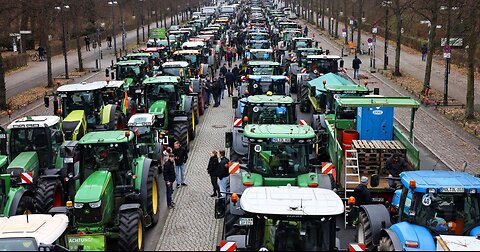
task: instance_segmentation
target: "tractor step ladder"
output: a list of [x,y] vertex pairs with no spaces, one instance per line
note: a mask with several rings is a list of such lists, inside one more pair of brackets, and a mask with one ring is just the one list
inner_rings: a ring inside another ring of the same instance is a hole
[[357,150],[353,149],[354,150],[345,150],[345,174],[344,178],[345,198],[345,211],[344,218],[345,230],[347,226],[347,209],[349,209],[348,202],[348,193],[353,192],[355,187],[360,183],[360,176],[358,162],[358,155]]

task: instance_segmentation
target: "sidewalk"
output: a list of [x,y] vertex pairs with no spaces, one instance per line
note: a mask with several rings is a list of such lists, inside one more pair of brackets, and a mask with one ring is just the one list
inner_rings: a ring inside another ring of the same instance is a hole
[[[11,74],[5,77],[6,87],[7,99],[23,92],[37,86],[45,85],[47,82],[47,66],[46,62],[30,62],[28,67],[20,71]],[[91,51],[86,51],[84,42],[82,40],[82,56],[84,68],[96,68],[95,60],[99,58],[99,46],[95,49],[90,45]],[[52,57],[52,72],[53,78],[64,74],[64,61],[63,54]],[[111,60],[114,59],[113,45],[111,49],[107,49],[106,44],[107,46],[106,40],[102,40],[103,47],[101,49],[103,55],[103,59],[101,61],[101,68],[104,69],[111,64]],[[78,58],[76,49],[74,50],[70,50],[67,54],[69,72],[78,67]],[[127,31],[126,41],[127,47],[129,43],[136,43],[136,30]],[[117,54],[122,47],[121,33],[116,38],[117,46]],[[155,21],[151,25],[152,28],[156,27]],[[170,25],[170,19],[167,19],[167,25]],[[141,31],[140,32],[140,36],[142,36]]]
[[[406,73],[414,78],[423,82],[425,74],[425,70],[426,62],[421,61],[421,54],[419,51],[412,52],[405,50],[406,46],[402,45],[400,60],[400,71]],[[466,96],[467,76],[452,67],[449,76],[449,83],[448,96],[466,105]],[[443,93],[444,87],[444,81],[445,65],[439,63],[437,59],[433,59],[432,64],[432,72],[430,81],[431,87]],[[376,41],[375,52],[376,65],[377,69],[383,69],[384,61],[384,39],[382,34],[378,34]],[[395,51],[396,45],[389,40],[388,49],[388,68],[393,70],[395,62]],[[477,75],[475,81],[475,105],[476,111],[480,111],[480,81]],[[362,31],[362,41],[364,44],[364,50],[367,50],[367,39],[373,37],[372,34]],[[369,65],[370,55],[363,62],[362,67],[366,69]],[[326,30],[321,32],[328,36],[328,17],[325,17]],[[341,31],[344,27],[343,23],[339,21],[339,36],[341,36]],[[345,66],[350,69],[351,67],[351,62],[345,62]],[[394,31],[391,29],[390,34],[394,40]],[[356,45],[357,31],[354,34],[354,41]],[[304,20],[298,20],[304,25],[305,24]],[[348,45],[343,46],[348,50]],[[309,24],[309,28],[314,26]],[[452,49],[455,50],[463,50],[461,49]]]
[[[467,133],[461,128],[449,121],[432,109],[422,106],[417,112],[415,120],[415,126],[414,130],[415,140],[419,142],[430,151],[449,168],[457,171],[461,169],[464,160],[468,163],[466,171],[472,174],[477,174],[480,170],[480,140]],[[409,96],[409,94],[389,80],[384,78],[380,73],[372,74],[364,70],[360,73],[369,77],[369,88],[380,87],[380,94],[388,96]],[[340,55],[341,48],[324,35],[320,35],[320,30],[309,24],[310,36],[312,32],[315,33],[315,38],[321,41],[320,44],[324,49],[329,49],[332,54]],[[401,109],[397,109],[395,115],[396,121],[406,129],[409,124],[410,112]],[[360,55],[359,58],[364,62],[361,69],[368,69],[369,55]],[[349,68],[353,59],[353,55],[344,58],[346,67]],[[353,76],[353,71],[349,69],[348,74]],[[303,19],[300,23],[305,26]],[[402,65],[409,65],[405,61]],[[422,71],[415,69],[419,72]]]

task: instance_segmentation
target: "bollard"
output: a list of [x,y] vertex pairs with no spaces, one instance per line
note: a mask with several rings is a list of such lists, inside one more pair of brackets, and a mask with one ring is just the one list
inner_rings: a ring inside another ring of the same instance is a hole
[[97,58],[95,61],[96,70],[97,69],[99,69],[99,64],[97,63],[99,63]]
[[100,51],[100,59],[103,59],[103,53],[104,52]]

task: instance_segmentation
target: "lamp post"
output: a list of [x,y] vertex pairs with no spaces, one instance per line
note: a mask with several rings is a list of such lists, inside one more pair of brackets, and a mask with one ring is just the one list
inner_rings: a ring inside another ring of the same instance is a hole
[[68,67],[67,50],[66,32],[65,29],[65,21],[64,12],[69,10],[69,5],[64,5],[62,6],[56,6],[55,9],[56,10],[60,12],[61,16],[62,27],[63,45],[63,52],[65,64],[65,78],[68,79],[69,79]]
[[388,29],[388,18],[389,8],[392,3],[392,1],[383,1],[382,4],[383,7],[385,7],[385,37],[384,56],[384,70],[386,70],[388,65],[388,34],[389,36]]
[[112,28],[114,48],[114,52],[115,58],[117,57],[116,38],[115,28],[115,24],[114,5],[118,5],[118,2],[116,1],[108,1],[108,4],[111,5],[112,17]]

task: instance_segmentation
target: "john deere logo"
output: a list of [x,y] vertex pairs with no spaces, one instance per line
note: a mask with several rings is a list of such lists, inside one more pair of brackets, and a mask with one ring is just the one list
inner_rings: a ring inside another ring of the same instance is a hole
[[88,209],[87,209],[83,212],[86,214],[90,214],[90,210]]

